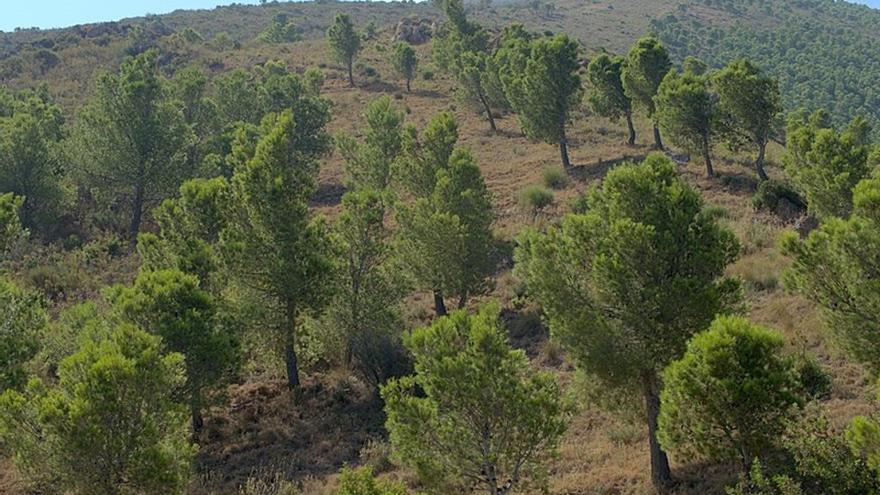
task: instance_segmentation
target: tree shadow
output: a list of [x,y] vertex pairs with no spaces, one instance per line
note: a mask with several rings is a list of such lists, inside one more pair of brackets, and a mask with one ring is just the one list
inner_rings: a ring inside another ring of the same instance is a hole
[[638,163],[644,160],[649,155],[645,154],[636,154],[634,155],[626,155],[619,157],[606,160],[598,160],[592,164],[582,164],[573,166],[569,174],[571,178],[578,181],[585,182],[600,179],[606,175],[608,171],[618,165],[629,162]]
[[329,476],[345,466],[358,462],[361,449],[375,438],[384,438],[384,416],[382,404],[370,390],[356,382],[343,380],[329,384],[319,378],[309,377],[304,380],[302,395],[295,401],[284,382],[250,383],[230,388],[231,400],[228,406],[212,410],[206,417],[205,428],[198,442],[201,447],[196,458],[197,471],[203,479],[210,479],[213,489],[232,494],[249,477],[274,477],[297,482],[311,478]]
[[397,85],[384,81],[378,80],[374,80],[363,84],[357,85],[357,88],[366,92],[375,93],[397,93],[402,91]]
[[716,179],[718,184],[727,192],[737,194],[752,194],[758,189],[759,181],[753,174],[744,172],[729,172],[718,174]]
[[443,98],[446,96],[440,92],[435,90],[419,89],[413,89],[408,95],[418,96],[418,97],[438,99],[439,98]]
[[322,183],[318,185],[317,189],[312,197],[310,202],[311,206],[324,207],[331,206],[335,206],[341,203],[341,198],[347,191],[346,187],[339,183]]
[[542,320],[540,311],[536,308],[527,308],[519,310],[505,307],[501,312],[500,319],[507,331],[510,343],[514,348],[524,350],[529,358],[533,359],[539,355],[544,344],[549,338],[549,330]]
[[675,486],[671,492],[673,494],[714,493],[724,493],[726,486],[734,485],[737,481],[737,474],[738,469],[735,463],[694,462],[678,466],[672,471],[675,479]]

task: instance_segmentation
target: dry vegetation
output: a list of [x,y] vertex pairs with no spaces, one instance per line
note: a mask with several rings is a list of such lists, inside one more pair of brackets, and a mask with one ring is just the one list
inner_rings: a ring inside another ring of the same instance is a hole
[[[382,74],[382,82],[364,83],[356,89],[348,88],[341,68],[332,68],[323,92],[334,102],[333,131],[357,132],[358,116],[366,102],[386,91],[395,95],[399,104],[407,109],[407,121],[422,126],[437,111],[452,109],[460,125],[461,143],[473,150],[493,196],[497,219],[495,232],[509,240],[520,230],[535,223],[549,222],[568,210],[568,202],[604,175],[610,167],[625,160],[641,158],[651,151],[645,142],[650,130],[648,122],[639,122],[640,139],[637,147],[627,147],[625,130],[620,124],[582,114],[572,123],[572,162],[577,166],[571,184],[555,193],[554,203],[536,220],[517,207],[518,191],[531,184],[540,184],[543,170],[558,163],[557,147],[529,141],[520,135],[514,115],[498,119],[500,133],[491,134],[483,117],[453,100],[451,82],[439,74],[432,81],[416,80],[413,94],[401,92],[398,81],[387,81],[390,68],[372,42],[361,59]],[[218,437],[207,442],[204,469],[219,468],[227,488],[239,484],[249,469],[265,472],[274,466],[302,481],[304,490],[314,490],[336,471],[322,466],[377,462],[357,453],[374,437],[356,428],[381,425],[381,420],[371,423],[360,415],[369,407],[356,401],[368,401],[343,375],[318,374],[313,387],[326,387],[341,403],[328,399],[296,408],[299,413],[285,410],[289,399],[280,382],[273,385],[251,384],[231,389],[234,404],[249,401],[265,415],[241,431],[242,411],[217,410],[208,423]],[[702,192],[708,204],[725,209],[725,220],[744,244],[742,257],[729,271],[745,280],[752,320],[782,331],[794,351],[805,349],[819,356],[834,377],[834,392],[824,405],[837,426],[843,427],[851,417],[872,411],[872,384],[864,372],[826,346],[821,320],[812,304],[786,292],[778,277],[786,263],[774,243],[780,232],[792,227],[773,215],[754,211],[750,201],[756,185],[746,160],[719,149],[724,158],[716,165],[720,178],[706,179],[701,162],[681,164],[680,172]],[[552,468],[551,494],[640,494],[653,492],[648,474],[647,433],[641,422],[631,422],[584,402],[563,440],[560,456]],[[555,370],[575,395],[579,391],[572,367],[561,359],[562,351],[547,339],[547,332],[533,308],[517,309],[517,280],[506,270],[497,275],[495,291],[485,298],[496,298],[504,304],[513,343],[526,349],[536,366]],[[674,463],[675,476],[682,482],[677,494],[719,493],[735,476],[724,467]],[[333,156],[324,161],[321,173],[321,190],[335,192],[316,201],[318,209],[332,217],[342,190],[341,157]],[[298,67],[326,60],[323,43],[309,42],[292,47],[290,57]],[[430,294],[419,294],[412,297],[409,307],[414,325],[426,321],[432,311]],[[303,417],[321,418],[307,433],[295,433]],[[220,465],[210,456],[217,451],[232,452]],[[310,439],[299,451],[289,445],[304,437]],[[297,464],[305,452],[316,455],[306,465]],[[768,173],[778,177],[784,172],[771,165]],[[777,164],[783,150],[777,148],[771,154]],[[325,409],[318,415],[308,407],[319,404]],[[427,47],[419,48],[422,61],[428,57]],[[393,471],[385,475],[406,478],[407,474]],[[271,390],[275,391],[254,395],[253,390]],[[260,455],[244,453],[256,448]],[[251,393],[239,400],[244,390]]]
[[[407,14],[437,16],[425,6],[360,4],[344,7],[354,12],[359,25],[372,18],[382,26],[377,40],[368,42],[359,60],[377,70],[379,77],[358,76],[358,88],[348,88],[342,68],[326,64],[330,57],[322,39],[274,46],[247,40],[239,50],[218,52],[196,47],[166,67],[169,72],[185,62],[194,62],[218,72],[279,58],[297,70],[324,65],[327,78],[323,92],[333,103],[331,131],[357,133],[360,113],[368,100],[387,93],[407,112],[407,121],[420,127],[440,110],[453,110],[460,125],[461,143],[473,151],[494,197],[497,235],[510,241],[519,230],[535,223],[549,222],[568,210],[568,202],[622,161],[647,155],[650,124],[638,121],[639,145],[627,147],[623,125],[580,113],[571,126],[571,156],[576,168],[571,184],[555,193],[554,203],[537,218],[523,212],[516,203],[519,191],[530,184],[540,184],[543,170],[558,163],[558,148],[522,138],[514,115],[498,118],[499,132],[493,135],[483,117],[454,100],[452,82],[430,65],[428,44],[418,47],[421,69],[434,71],[432,80],[415,79],[411,95],[403,92],[382,51],[392,34],[389,24]],[[311,370],[302,401],[295,403],[281,381],[267,373],[253,372],[246,383],[229,387],[225,406],[213,408],[207,416],[192,493],[235,493],[248,478],[261,478],[265,483],[250,482],[251,494],[281,483],[278,477],[289,479],[304,493],[321,493],[333,486],[335,473],[344,465],[372,464],[383,475],[412,481],[411,477],[389,463],[383,439],[381,404],[343,371],[319,369]],[[750,201],[756,185],[743,159],[718,148],[717,179],[704,178],[702,163],[683,162],[679,172],[701,191],[708,204],[723,208],[725,221],[738,234],[743,246],[742,257],[729,271],[744,278],[752,320],[782,331],[793,351],[808,350],[818,356],[834,377],[833,394],[823,404],[836,426],[843,426],[852,416],[872,411],[872,387],[866,374],[827,345],[821,319],[812,305],[786,292],[778,277],[786,262],[774,243],[781,231],[792,227],[773,215],[755,212]],[[563,441],[560,456],[551,469],[551,494],[652,494],[648,470],[647,432],[641,422],[629,422],[584,400]],[[556,11],[538,15],[525,8],[499,7],[482,15],[498,25],[528,18],[528,28],[580,32],[575,28],[586,20],[601,27],[580,40],[593,50],[602,47],[619,50],[645,31],[651,18],[640,1],[590,2],[560,1]],[[26,74],[9,82],[14,88],[45,82],[70,115],[89,93],[96,69],[113,67],[120,61],[124,40],[116,39],[104,46],[88,42],[64,50],[61,63],[44,75]],[[550,341],[535,310],[517,299],[519,283],[507,269],[497,274],[492,297],[501,301],[514,343],[527,349],[535,366],[555,370],[573,394],[582,395],[574,372],[558,347]],[[679,494],[719,493],[735,474],[723,466],[683,464],[672,458]],[[343,190],[341,158],[335,155],[324,160],[315,208],[333,217]],[[227,24],[219,26],[211,12],[179,13],[164,18],[168,26],[198,25],[205,35],[234,30]],[[128,279],[135,263],[115,263],[97,268],[89,275],[107,282]],[[428,294],[413,295],[408,306],[413,325],[429,319],[431,300]],[[227,15],[241,15],[241,25],[254,26],[269,21],[274,7],[263,9],[234,9]],[[0,493],[19,493],[14,472],[5,460],[0,466]],[[773,149],[768,174],[778,177],[784,174],[778,166],[781,149]],[[326,26],[333,9],[323,9],[324,17],[309,17],[309,25]],[[236,38],[253,39],[256,29],[239,27]],[[312,6],[285,6],[284,10],[300,16]],[[670,10],[674,2],[654,2]]]

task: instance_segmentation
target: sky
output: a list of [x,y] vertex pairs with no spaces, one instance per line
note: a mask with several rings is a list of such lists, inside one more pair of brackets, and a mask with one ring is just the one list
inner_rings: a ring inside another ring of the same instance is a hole
[[[16,27],[33,27],[46,28],[63,27],[85,23],[117,20],[128,17],[141,16],[145,14],[156,14],[167,13],[177,9],[209,9],[217,6],[231,4],[234,0],[23,0],[0,0],[0,31],[12,31]],[[248,4],[257,4],[259,0],[236,0],[235,3]]]
[[[26,0],[0,0],[0,31],[11,31],[16,27],[36,27],[45,28],[62,27],[85,23],[116,20],[127,17],[140,16],[148,13],[153,14],[165,13],[178,9],[203,9],[232,3],[232,0]],[[879,8],[880,0],[853,0]],[[237,0],[237,3],[256,4],[259,0]]]

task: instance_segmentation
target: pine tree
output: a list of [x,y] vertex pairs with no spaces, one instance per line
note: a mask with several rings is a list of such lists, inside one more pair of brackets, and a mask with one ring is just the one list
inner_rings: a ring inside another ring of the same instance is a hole
[[124,204],[130,216],[128,232],[133,242],[140,230],[143,216],[149,205],[154,204],[173,192],[192,171],[185,167],[185,151],[192,138],[179,105],[167,96],[163,82],[157,73],[158,51],[150,50],[142,54],[125,60],[118,74],[105,74],[99,79],[97,96],[81,114],[74,141],[74,146],[78,159],[78,169],[83,181],[110,204]]
[[397,73],[405,80],[407,93],[411,91],[411,82],[416,74],[418,66],[418,59],[415,51],[412,46],[405,42],[399,42],[394,45],[391,58],[392,65]]
[[236,171],[232,179],[233,202],[236,206],[229,227],[220,234],[226,260],[241,283],[263,295],[278,312],[280,322],[273,329],[284,350],[289,387],[298,390],[300,382],[297,352],[297,337],[301,316],[308,311],[320,311],[329,298],[332,287],[328,282],[333,276],[333,248],[321,218],[312,218],[308,203],[314,190],[318,166],[317,158],[327,151],[328,140],[322,129],[328,115],[294,114],[289,110],[267,120],[268,130],[259,142],[252,158]]
[[341,12],[336,14],[333,23],[327,31],[328,42],[335,57],[346,66],[350,86],[354,87],[353,69],[354,61],[361,48],[361,36],[356,30],[352,21],[349,15]]
[[663,150],[663,145],[655,117],[656,108],[654,98],[663,79],[672,67],[667,51],[657,38],[649,36],[640,39],[633,45],[627,56],[622,73],[622,79],[626,94],[632,101],[644,109],[649,117],[654,123],[654,145],[656,149]]
[[563,402],[557,382],[549,374],[533,372],[523,351],[512,350],[498,321],[498,305],[489,305],[474,316],[458,311],[408,335],[405,342],[415,359],[417,374],[390,381],[382,390],[391,442],[402,461],[416,471],[423,482],[442,493],[459,493],[476,488],[494,495],[503,495],[532,486],[538,488],[546,484],[546,465],[556,448],[566,425],[567,405]]
[[711,158],[711,147],[719,133],[718,124],[717,97],[710,91],[707,78],[687,73],[680,75],[673,70],[669,72],[662,82],[654,99],[656,107],[656,120],[659,126],[675,145],[679,146],[692,153],[701,154],[709,177],[714,176]]
[[631,146],[635,145],[636,134],[632,119],[632,104],[631,100],[624,90],[622,79],[623,68],[625,61],[622,57],[610,57],[605,54],[601,54],[591,61],[587,68],[588,78],[591,85],[588,101],[593,111],[602,116],[616,121],[621,117],[625,117],[629,134],[627,143]]
[[651,155],[641,165],[622,165],[611,170],[601,184],[584,199],[589,208],[585,212],[566,215],[558,227],[552,227],[544,234],[529,230],[521,235],[515,255],[515,269],[546,314],[552,335],[567,348],[578,365],[608,389],[625,392],[638,390],[644,400],[649,430],[652,480],[659,486],[668,485],[671,475],[666,455],[656,438],[661,389],[660,372],[671,361],[681,356],[690,337],[708,326],[716,314],[736,309],[740,294],[738,283],[724,277],[725,267],[737,257],[739,247],[734,234],[703,213],[703,203],[698,192],[677,176],[673,162],[662,155]]
[[781,111],[780,94],[777,80],[763,74],[757,66],[748,60],[742,59],[733,62],[713,76],[713,83],[720,97],[719,105],[728,139],[735,144],[743,140],[755,146],[758,150],[755,166],[758,177],[762,181],[768,179],[764,166],[766,147],[771,135],[777,114]]
[[578,44],[564,35],[558,35],[553,38],[542,38],[533,42],[530,56],[523,73],[518,76],[511,86],[510,98],[524,132],[530,137],[552,144],[558,144],[562,163],[566,170],[570,170],[571,164],[569,159],[566,129],[571,110],[575,107],[580,97],[581,83],[579,73]]

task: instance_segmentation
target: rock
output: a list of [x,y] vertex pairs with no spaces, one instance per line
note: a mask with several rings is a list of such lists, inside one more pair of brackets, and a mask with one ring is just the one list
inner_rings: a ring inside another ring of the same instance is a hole
[[424,19],[415,19],[407,18],[401,20],[396,26],[394,35],[392,41],[405,41],[413,45],[419,45],[428,42],[432,37],[434,30],[434,25],[430,20]]

